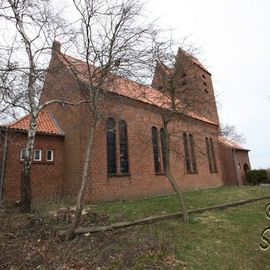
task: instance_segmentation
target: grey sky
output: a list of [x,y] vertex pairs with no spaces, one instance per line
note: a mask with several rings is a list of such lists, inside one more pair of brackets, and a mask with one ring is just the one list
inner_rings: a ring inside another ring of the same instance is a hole
[[[270,127],[269,123],[270,115],[270,67],[270,0],[203,0],[190,0],[186,1],[178,0],[148,0],[147,8],[153,18],[159,18],[158,23],[161,28],[174,29],[174,35],[180,40],[188,36],[187,42],[200,49],[199,59],[211,72],[218,103],[220,120],[225,124],[235,125],[239,133],[243,134],[246,139],[245,147],[251,150],[250,159],[253,168],[263,168],[270,167]],[[71,0],[55,1],[60,5],[65,4],[71,4]]]
[[250,157],[253,168],[270,167],[270,127],[269,123],[270,115],[270,18],[270,1],[264,0],[217,0],[196,0],[182,1],[178,0],[156,1],[152,0],[147,5],[153,16],[160,18],[160,26],[166,28],[172,28],[179,39],[188,36],[187,42],[199,47],[201,52],[199,58],[211,72],[215,90],[219,104],[219,114],[221,121],[225,124],[231,124],[236,126],[239,133],[243,134],[246,139],[245,147],[251,149]]
[[[220,120],[225,124],[235,125],[238,132],[243,134],[246,139],[245,147],[251,149],[250,156],[252,168],[263,168],[270,167],[270,127],[269,123],[270,115],[270,27],[269,21],[270,9],[270,0],[203,0],[190,0],[186,1],[178,0],[148,0],[147,8],[153,18],[159,18],[158,23],[161,28],[174,29],[174,35],[180,40],[188,36],[187,42],[200,49],[199,59],[211,72],[218,103]],[[71,0],[53,0],[54,4],[61,7],[65,4],[69,6],[69,17],[75,17]]]

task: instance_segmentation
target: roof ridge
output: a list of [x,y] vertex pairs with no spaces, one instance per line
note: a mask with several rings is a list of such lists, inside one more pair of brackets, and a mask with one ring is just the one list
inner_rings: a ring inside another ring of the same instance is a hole
[[[117,94],[122,96],[129,97],[130,99],[144,102],[146,104],[150,104],[164,109],[169,109],[164,102],[160,103],[158,99],[159,99],[159,95],[163,93],[152,86],[146,85],[137,81],[131,79],[124,76],[111,73],[111,75],[115,76],[116,85],[110,86],[108,89],[109,92]],[[78,74],[79,80],[84,81],[88,79],[82,69],[86,67],[87,63],[84,61],[73,57],[69,55],[56,52],[60,56],[60,60],[66,67],[68,63],[68,58],[71,58],[73,62],[75,70]],[[186,115],[190,117],[210,124],[218,125],[219,124],[210,120],[206,117],[198,115],[194,112],[193,112]],[[132,88],[136,86],[140,87],[145,88],[144,94],[139,95],[134,92]],[[125,86],[125,90],[121,89],[122,88],[123,81],[127,82]],[[85,66],[83,67],[76,67],[76,62]],[[91,66],[95,68],[92,64]],[[66,60],[66,63],[63,61]],[[95,67],[98,68],[100,67]]]

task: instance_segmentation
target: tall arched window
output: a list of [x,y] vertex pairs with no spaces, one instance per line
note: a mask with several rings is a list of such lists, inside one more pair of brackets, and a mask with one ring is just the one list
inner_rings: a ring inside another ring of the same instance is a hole
[[124,120],[120,120],[119,123],[119,134],[120,152],[120,172],[123,173],[128,173],[129,171],[128,152],[128,146],[127,129],[127,125],[125,121]]
[[189,134],[189,140],[190,150],[191,158],[192,172],[195,173],[197,172],[196,155],[195,157],[194,141],[193,136],[192,134]]
[[161,146],[162,154],[163,168],[164,173],[167,165],[166,158],[167,145],[166,142],[165,132],[163,128],[161,128],[160,131],[160,136]]
[[212,160],[210,148],[209,140],[207,137],[205,138],[207,153],[209,167],[209,171],[212,172],[213,170]]
[[195,154],[194,143],[193,135],[191,134],[183,133],[184,152],[185,158],[185,164],[187,172],[188,173],[197,173],[197,167]]
[[183,133],[183,139],[184,147],[185,163],[187,172],[190,173],[191,171],[190,157],[189,153],[188,138],[187,134],[185,133]]
[[151,131],[152,133],[152,137],[153,153],[154,163],[155,173],[160,173],[161,171],[160,161],[159,150],[158,133],[158,131],[156,127],[152,127]]
[[212,173],[216,173],[217,171],[217,166],[215,152],[213,142],[211,137],[210,139],[206,137],[205,140],[206,144],[207,154],[209,166],[209,171]]
[[115,127],[115,123],[114,119],[108,117],[106,125],[107,141],[107,166],[108,174],[116,174],[116,140]]
[[213,142],[211,137],[210,139],[210,144],[212,156],[213,166],[213,172],[217,172],[217,166],[215,152]]

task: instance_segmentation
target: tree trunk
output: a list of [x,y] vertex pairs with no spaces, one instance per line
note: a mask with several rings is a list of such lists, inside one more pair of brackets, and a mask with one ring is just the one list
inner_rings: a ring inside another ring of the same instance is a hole
[[77,197],[75,213],[70,229],[67,233],[66,240],[67,240],[71,239],[74,235],[74,233],[80,222],[83,208],[83,201],[85,193],[86,187],[90,180],[89,172],[90,162],[95,131],[97,125],[95,119],[94,122],[91,128],[87,145],[85,156],[83,172],[81,184],[79,192]]
[[26,212],[27,213],[31,212],[31,202],[32,198],[31,191],[31,183],[30,174],[27,174],[23,171],[21,174],[21,199],[19,204],[21,213],[22,212]]
[[37,117],[39,112],[37,106],[36,102],[37,94],[36,87],[37,75],[34,56],[31,48],[33,40],[26,34],[24,20],[23,22],[24,14],[20,14],[20,5],[15,1],[8,0],[9,4],[12,9],[16,23],[16,27],[21,36],[24,43],[24,48],[26,52],[29,64],[29,73],[27,74],[28,80],[27,94],[30,110],[30,119],[28,135],[26,149],[26,156],[24,162],[21,178],[21,191],[20,210],[23,212],[31,212],[31,202],[32,198],[31,191],[31,179],[30,175],[35,138],[37,125]]
[[31,210],[32,193],[31,190],[31,180],[30,173],[31,169],[34,146],[36,132],[37,124],[37,115],[35,114],[30,116],[30,128],[29,128],[27,141],[25,157],[21,177],[21,197],[19,205],[20,207],[20,211],[23,212],[30,212]]
[[176,194],[178,199],[183,213],[183,217],[184,223],[189,223],[189,218],[187,209],[183,193],[181,189],[176,183],[171,171],[170,158],[170,135],[168,132],[168,122],[164,120],[164,138],[166,147],[165,148],[165,161],[166,159],[165,166],[165,171],[168,179]]

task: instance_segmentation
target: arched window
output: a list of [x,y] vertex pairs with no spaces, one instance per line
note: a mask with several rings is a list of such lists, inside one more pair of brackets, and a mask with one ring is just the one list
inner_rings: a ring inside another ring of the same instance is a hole
[[116,140],[115,127],[115,123],[114,119],[108,117],[106,125],[107,143],[107,166],[108,174],[116,174]]
[[210,139],[206,137],[205,140],[206,144],[207,154],[209,166],[209,171],[212,173],[216,173],[217,171],[217,166],[215,152],[213,142],[211,137]]
[[193,135],[191,134],[189,134],[189,141],[190,149],[191,157],[192,171],[193,173],[197,172],[196,155],[195,157],[194,142]]
[[189,153],[188,138],[187,134],[185,133],[183,133],[183,139],[184,147],[185,163],[187,172],[190,173],[191,171],[190,157]]
[[185,158],[185,164],[187,172],[188,173],[197,173],[197,167],[195,154],[194,145],[194,141],[193,136],[194,135],[190,134],[183,133],[184,152]]
[[120,172],[123,173],[128,173],[129,171],[128,152],[128,146],[127,129],[127,125],[125,121],[124,120],[120,120],[119,123],[119,134],[120,152]]
[[160,173],[161,171],[160,161],[159,150],[158,133],[158,131],[156,127],[152,127],[151,131],[152,133],[152,137],[153,153],[154,163],[155,173]]
[[217,167],[216,158],[213,142],[211,137],[210,139],[210,144],[212,156],[213,168],[213,172],[217,172]]
[[167,165],[166,158],[166,154],[167,148],[166,141],[165,132],[163,128],[161,128],[160,131],[160,135],[161,147],[162,153],[163,169],[164,173],[166,170],[165,170]]
[[211,172],[213,171],[213,167],[211,154],[209,140],[207,137],[205,138],[207,153],[209,167],[209,171]]

